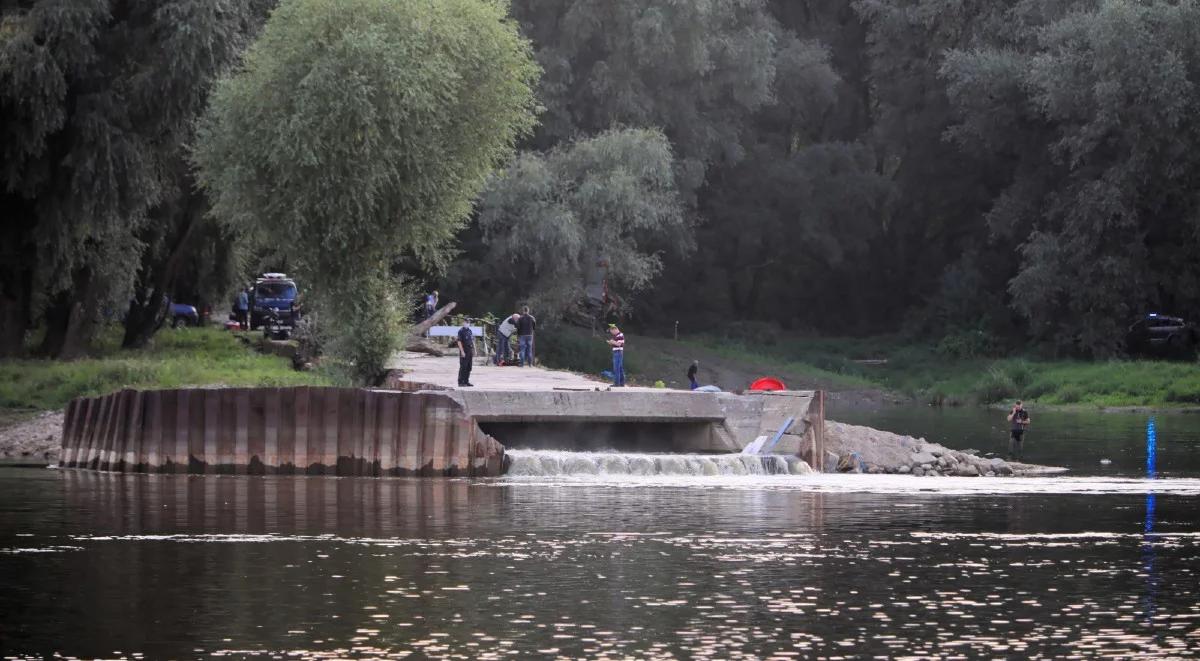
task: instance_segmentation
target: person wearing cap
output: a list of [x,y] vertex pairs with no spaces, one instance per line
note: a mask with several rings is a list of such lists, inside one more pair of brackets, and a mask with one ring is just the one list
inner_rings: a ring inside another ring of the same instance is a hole
[[625,343],[625,337],[618,327],[614,324],[610,324],[608,328],[610,336],[607,342],[612,348],[614,383],[614,387],[621,387],[625,386],[625,376],[623,367],[623,363]]

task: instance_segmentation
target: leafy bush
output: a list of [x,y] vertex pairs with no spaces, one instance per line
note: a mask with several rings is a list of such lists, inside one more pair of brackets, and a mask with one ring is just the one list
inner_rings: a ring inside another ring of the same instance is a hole
[[1011,376],[1000,366],[993,365],[977,383],[973,389],[973,396],[981,403],[989,404],[1001,401],[1016,396],[1018,389]]
[[948,334],[939,341],[935,349],[936,353],[945,357],[963,359],[993,356],[997,354],[1000,343],[995,336],[982,330],[974,329],[967,329]]
[[1177,403],[1200,404],[1200,382],[1194,382],[1188,383],[1182,383],[1174,385],[1168,388],[1165,395],[1165,399],[1169,402]]
[[1083,392],[1076,384],[1068,384],[1063,386],[1055,393],[1055,397],[1060,403],[1069,404],[1077,403],[1081,401],[1083,397]]

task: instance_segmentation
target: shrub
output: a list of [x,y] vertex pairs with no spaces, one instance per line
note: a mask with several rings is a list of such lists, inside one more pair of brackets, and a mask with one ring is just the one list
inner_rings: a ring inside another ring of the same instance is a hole
[[973,396],[981,403],[989,404],[1015,397],[1018,390],[1010,375],[1004,370],[997,366],[991,366],[987,372],[977,383],[973,389]]
[[1173,385],[1167,389],[1165,396],[1166,401],[1174,403],[1200,404],[1200,383],[1192,382]]
[[1079,387],[1073,384],[1063,385],[1057,392],[1055,396],[1060,403],[1068,404],[1077,403],[1081,401],[1083,397],[1083,392]]

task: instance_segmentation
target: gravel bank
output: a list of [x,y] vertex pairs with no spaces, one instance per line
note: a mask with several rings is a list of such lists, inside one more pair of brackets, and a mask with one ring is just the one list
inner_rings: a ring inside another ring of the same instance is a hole
[[42,464],[57,463],[59,456],[61,432],[64,419],[64,411],[44,412],[28,420],[0,429],[0,463],[11,464]]

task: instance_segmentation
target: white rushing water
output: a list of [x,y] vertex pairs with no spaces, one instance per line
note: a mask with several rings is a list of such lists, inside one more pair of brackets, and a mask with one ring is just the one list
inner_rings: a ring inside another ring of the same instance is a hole
[[783,455],[757,455],[649,454],[606,452],[582,452],[547,450],[527,450],[513,449],[506,453],[512,462],[506,475],[518,477],[601,476],[692,476],[696,477],[789,475],[806,472],[807,465],[795,458]]
[[865,493],[951,495],[1092,494],[1152,494],[1200,496],[1200,478],[1161,479],[1057,475],[1021,477],[919,477],[889,474],[814,474],[797,458],[786,455],[742,455],[664,454],[543,450],[509,450],[510,468],[500,482],[548,485],[571,484],[641,487],[649,486],[804,491],[832,493]]

